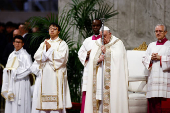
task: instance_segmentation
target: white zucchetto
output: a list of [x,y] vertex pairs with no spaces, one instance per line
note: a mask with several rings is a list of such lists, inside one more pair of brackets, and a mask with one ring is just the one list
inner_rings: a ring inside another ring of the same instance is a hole
[[[106,26],[104,26],[104,32],[105,30],[109,31],[110,29]],[[102,27],[101,26],[100,31],[102,31]]]

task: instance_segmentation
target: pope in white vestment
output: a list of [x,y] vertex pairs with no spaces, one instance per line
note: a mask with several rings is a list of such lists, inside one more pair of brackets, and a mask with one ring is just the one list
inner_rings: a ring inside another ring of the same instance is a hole
[[[102,104],[101,104],[103,101],[103,113],[128,113],[128,98],[127,94],[128,90],[127,91],[128,85],[128,75],[127,64],[126,51],[122,41],[111,34],[109,29],[108,27],[104,27],[104,48],[106,49],[101,49],[103,48],[102,44],[101,39],[98,39],[95,43],[93,47],[90,55],[88,73],[88,80],[86,96],[85,107],[85,113],[102,113]],[[100,62],[103,57],[104,64],[103,77],[103,97],[102,94],[102,67]],[[102,53],[104,50],[105,50],[105,52],[103,56]]]
[[3,81],[1,94],[6,100],[5,109],[5,113],[31,113],[31,97],[30,82],[29,77],[30,71],[29,69],[32,64],[32,60],[30,55],[26,52],[26,50],[22,48],[24,43],[23,42],[23,37],[21,36],[17,36],[15,37],[14,38],[14,42],[13,42],[15,49],[9,56],[6,67],[3,71]]
[[43,42],[41,44],[34,56],[34,58],[38,64],[39,65],[39,69],[42,70],[41,81],[40,80],[38,95],[36,109],[39,110],[39,113],[66,113],[66,108],[71,108],[72,106],[71,101],[69,88],[67,78],[67,72],[66,65],[68,58],[68,54],[69,52],[68,47],[65,41],[61,40],[58,36],[60,30],[59,26],[53,23],[52,22],[49,29],[50,39]]

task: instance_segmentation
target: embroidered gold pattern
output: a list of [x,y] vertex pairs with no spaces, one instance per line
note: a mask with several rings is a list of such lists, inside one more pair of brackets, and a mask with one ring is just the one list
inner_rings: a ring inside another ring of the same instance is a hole
[[106,52],[105,65],[104,80],[104,84],[103,99],[103,113],[109,113],[110,105],[110,73],[111,59],[111,52],[110,48],[106,48]]
[[92,94],[93,100],[93,113],[97,113],[97,111],[99,108],[98,101],[96,99],[96,90],[97,78],[97,74],[98,66],[95,64],[97,64],[97,60],[101,52],[100,46],[99,49],[98,49],[93,62],[93,90]]
[[[60,110],[64,108],[54,109],[40,109],[36,108],[36,110],[42,110],[49,111]],[[66,109],[71,109],[73,107],[66,107]]]
[[64,108],[54,109],[42,109],[36,108],[36,110],[41,110],[48,111],[61,110]]
[[40,107],[42,110],[42,85],[43,75],[43,71],[42,69],[42,73],[41,82],[41,90],[40,94],[41,92],[40,101]]
[[63,92],[64,88],[63,90],[64,84],[64,77],[65,73],[63,72],[62,85],[62,103],[63,101],[63,95],[64,97]]
[[57,102],[57,95],[42,95],[42,102]]
[[57,84],[57,110],[59,107],[59,102],[58,101],[59,101],[58,97],[59,99],[58,94],[59,96],[59,90],[58,83],[59,85],[58,80],[58,70],[56,71],[57,77],[56,75],[57,79],[56,77]]

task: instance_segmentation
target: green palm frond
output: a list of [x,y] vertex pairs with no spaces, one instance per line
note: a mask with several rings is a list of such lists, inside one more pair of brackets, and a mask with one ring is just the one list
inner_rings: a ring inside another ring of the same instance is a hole
[[[72,27],[68,27],[68,26],[71,21],[70,22],[69,17],[66,13],[62,13],[60,16],[61,17],[58,17],[58,15],[55,14],[47,15],[47,17],[39,17],[35,16],[30,18],[27,20],[29,23],[29,27],[32,28],[36,26],[38,26],[40,29],[41,30],[37,33],[32,33],[31,41],[30,45],[32,45],[40,42],[36,41],[37,39],[38,41],[40,37],[42,37],[41,40],[42,41],[47,38],[49,38],[48,29],[49,25],[54,22],[55,23],[59,24],[61,26],[61,30],[59,36],[62,40],[66,41],[66,42],[70,48],[71,47],[73,46],[75,42],[70,38],[70,34],[69,32],[71,28]],[[60,21],[59,19],[57,18],[60,18]]]
[[93,20],[97,18],[103,18],[103,15],[105,19],[106,17],[106,21],[112,17],[118,14],[118,11],[116,10],[113,11],[113,4],[112,6],[104,2],[106,1],[102,0],[83,0],[85,1],[79,0],[71,0],[74,2],[69,5],[71,6],[70,15],[73,21],[72,25],[74,25],[82,36],[84,38],[86,38],[92,35],[93,33],[91,25]]
[[105,4],[99,3],[98,6],[99,4],[99,9],[98,10],[95,14],[95,16],[94,14],[95,18],[102,18],[104,15],[104,18],[108,19],[107,20],[118,14],[118,11],[116,10],[111,10],[113,9],[113,5],[111,6],[106,3]]

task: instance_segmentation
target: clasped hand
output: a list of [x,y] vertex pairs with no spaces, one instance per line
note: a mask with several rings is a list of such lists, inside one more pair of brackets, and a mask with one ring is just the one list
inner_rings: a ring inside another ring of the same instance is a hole
[[90,59],[89,58],[90,55],[91,51],[90,49],[87,53],[86,59]]
[[46,41],[45,40],[46,47],[46,51],[48,51],[48,49],[52,46]]
[[161,56],[158,55],[158,53],[152,53],[151,58],[151,60],[159,61]]
[[105,58],[106,48],[103,44],[101,47],[101,50],[103,54],[100,55],[98,62],[99,63],[103,61],[104,61]]

